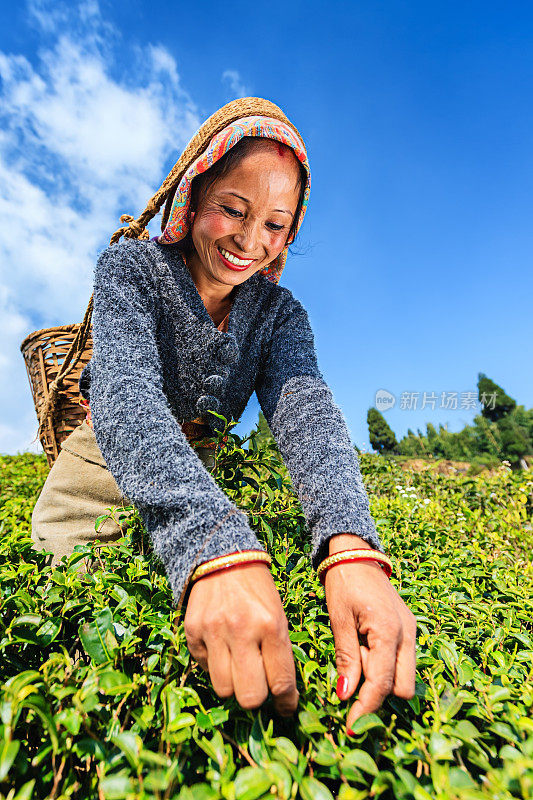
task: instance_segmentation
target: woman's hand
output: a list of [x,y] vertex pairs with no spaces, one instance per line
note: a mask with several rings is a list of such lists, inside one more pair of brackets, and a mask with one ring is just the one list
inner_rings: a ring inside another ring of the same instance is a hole
[[246,709],[258,708],[267,698],[269,689],[272,693],[277,712],[285,717],[291,715],[297,708],[299,696],[296,686],[295,666],[285,613],[268,565],[257,563],[228,568],[205,576],[194,583],[190,591],[184,622],[184,629],[190,654],[209,674],[214,689],[219,697],[226,698],[234,694],[239,704]]
[[[400,597],[377,562],[348,562],[335,565],[326,572],[325,581],[326,600],[335,642],[336,662],[338,674],[337,693],[343,701],[353,695],[363,672],[365,680],[359,691],[358,698],[349,710],[347,721],[347,733],[357,718],[378,709],[386,696],[391,693],[402,698],[411,699],[415,694],[416,647],[416,619]],[[371,548],[365,541],[352,534],[338,534],[329,539],[329,555],[348,549]],[[358,634],[366,639],[366,644],[359,643]]]

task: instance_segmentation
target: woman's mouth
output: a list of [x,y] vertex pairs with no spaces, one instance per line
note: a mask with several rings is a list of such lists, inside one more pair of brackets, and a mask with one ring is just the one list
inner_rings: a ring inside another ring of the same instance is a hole
[[250,265],[254,263],[255,259],[242,259],[221,247],[217,246],[217,251],[223,263],[229,268],[233,270],[240,271],[247,269]]

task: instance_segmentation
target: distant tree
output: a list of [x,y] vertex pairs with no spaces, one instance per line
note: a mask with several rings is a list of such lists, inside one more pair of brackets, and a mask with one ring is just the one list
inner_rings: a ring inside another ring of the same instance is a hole
[[508,416],[498,421],[498,427],[500,428],[503,456],[512,463],[518,462],[522,457],[530,452],[530,447],[526,431]]
[[517,464],[521,462],[524,456],[533,454],[533,442],[530,437],[528,423],[529,422],[528,415],[523,406],[518,406],[509,414],[499,420],[496,424],[499,431],[503,457],[507,459],[513,464]]
[[494,463],[506,459],[515,465],[527,468],[526,456],[533,456],[533,409],[526,410],[524,406],[517,406],[515,400],[507,395],[504,390],[481,372],[478,377],[478,396],[484,407],[483,411],[475,416],[472,424],[455,433],[448,431],[446,426],[439,425],[438,433],[433,424],[427,423],[425,436],[419,428],[416,435],[409,427],[407,435],[399,441],[398,452],[402,455],[412,457],[432,455],[457,460],[466,460],[472,462],[478,459],[486,459],[486,463]]
[[275,441],[267,422],[267,421],[262,411],[259,411],[258,420],[255,430],[257,431],[256,439],[260,442],[274,443]]
[[374,450],[381,454],[390,453],[394,453],[398,451],[398,444],[394,433],[381,413],[376,408],[372,407],[368,409],[367,420],[369,431],[369,441]]
[[483,404],[481,412],[483,416],[491,421],[496,422],[511,412],[516,406],[516,401],[505,393],[502,388],[483,373],[478,373],[478,401]]
[[402,438],[399,443],[398,448],[399,454],[410,457],[417,457],[425,455],[424,449],[420,439],[411,429],[408,429],[407,435]]

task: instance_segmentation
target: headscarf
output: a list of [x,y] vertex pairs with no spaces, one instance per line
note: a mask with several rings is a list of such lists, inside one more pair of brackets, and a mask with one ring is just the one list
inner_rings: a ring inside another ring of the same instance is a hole
[[295,231],[278,257],[258,272],[277,284],[287,260],[287,251],[302,223],[307,207],[310,190],[310,170],[305,145],[294,129],[282,121],[268,116],[253,115],[240,118],[229,124],[211,138],[207,147],[185,171],[176,189],[165,228],[158,238],[160,244],[173,244],[183,239],[189,231],[189,212],[191,196],[191,188],[193,179],[207,170],[244,137],[260,137],[274,140],[289,146],[304,167],[307,177],[303,195],[303,201]]

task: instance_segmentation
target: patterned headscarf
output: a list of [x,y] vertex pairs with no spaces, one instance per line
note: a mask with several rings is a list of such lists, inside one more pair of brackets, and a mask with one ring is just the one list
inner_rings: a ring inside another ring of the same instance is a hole
[[[191,185],[194,178],[207,170],[244,137],[261,137],[275,140],[291,147],[305,169],[307,177],[302,206],[295,232],[299,230],[306,211],[310,190],[310,170],[304,143],[292,128],[281,121],[271,117],[261,116],[248,116],[231,123],[212,138],[207,148],[191,165],[184,174],[176,190],[166,226],[158,240],[159,244],[172,244],[181,240],[187,235],[189,228],[188,214],[191,196]],[[258,272],[277,284],[286,262],[288,245],[295,239],[293,235],[279,256]]]

